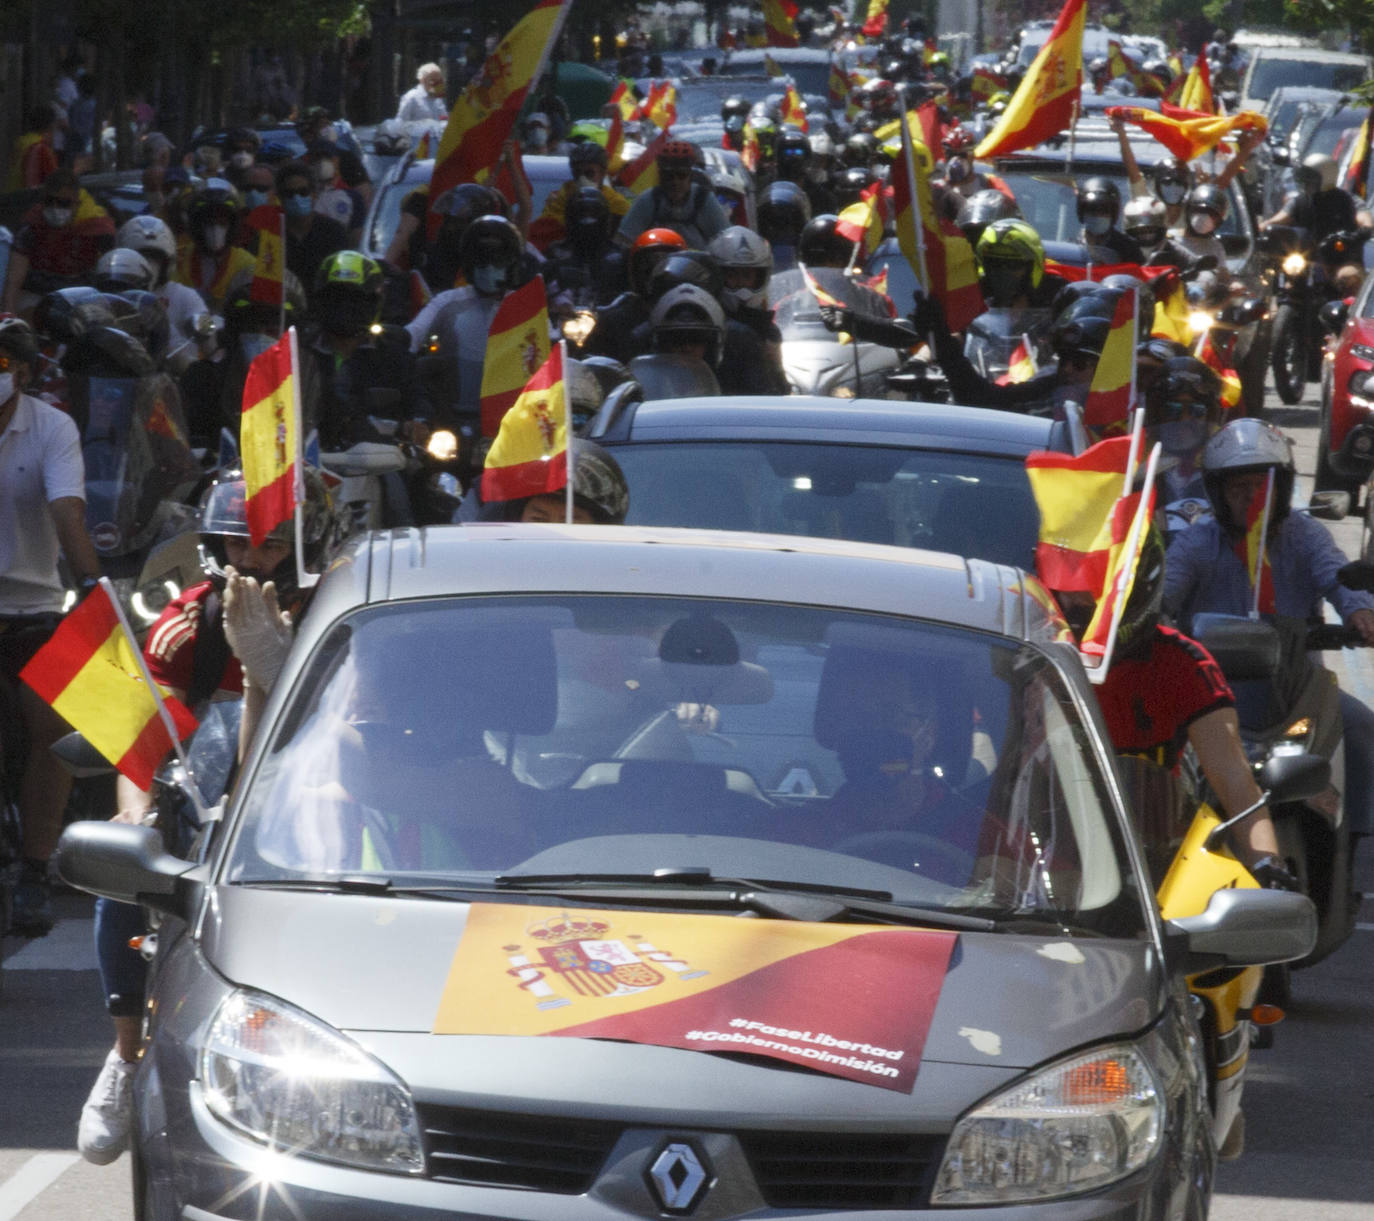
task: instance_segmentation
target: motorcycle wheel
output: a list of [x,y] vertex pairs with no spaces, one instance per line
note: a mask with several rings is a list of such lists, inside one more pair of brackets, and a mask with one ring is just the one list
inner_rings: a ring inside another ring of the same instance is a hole
[[1284,405],[1296,405],[1301,400],[1305,384],[1305,359],[1303,353],[1302,319],[1293,305],[1282,305],[1275,316],[1270,356],[1276,391]]

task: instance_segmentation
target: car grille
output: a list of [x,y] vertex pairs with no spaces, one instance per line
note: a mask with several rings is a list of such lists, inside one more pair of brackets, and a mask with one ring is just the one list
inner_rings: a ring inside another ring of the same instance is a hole
[[738,1134],[761,1192],[769,1207],[856,1209],[914,1208],[922,1206],[928,1198],[930,1181],[943,1150],[944,1137],[878,1134],[742,1132]]
[[624,1125],[564,1117],[521,1115],[420,1105],[418,1110],[428,1152],[429,1177],[441,1181],[544,1191],[557,1194],[580,1194],[589,1190],[599,1170],[622,1131]]

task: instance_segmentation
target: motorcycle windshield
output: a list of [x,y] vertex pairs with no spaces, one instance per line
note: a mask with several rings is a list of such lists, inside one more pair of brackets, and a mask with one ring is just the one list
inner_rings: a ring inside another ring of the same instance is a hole
[[126,555],[144,546],[156,534],[160,502],[180,499],[199,476],[199,467],[189,447],[187,429],[174,382],[163,373],[141,378],[91,377],[87,387],[88,409],[82,444],[86,475],[86,524],[97,551],[106,558]]
[[1049,320],[1049,311],[1042,309],[1012,309],[990,308],[973,320],[966,335],[965,353],[976,366],[982,365],[985,377],[992,369],[1002,373],[1008,368],[1017,349],[1024,344],[1029,351],[1035,352],[1038,346],[1037,337]]
[[[775,302],[774,320],[782,334],[783,342],[801,340],[838,342],[836,333],[829,330],[821,319],[820,302],[815,292],[807,283],[801,272],[797,271],[774,277],[770,284],[770,299]],[[831,268],[808,269],[817,288],[829,298],[854,313],[877,318],[889,319],[891,315],[885,298],[839,269]],[[776,297],[775,292],[790,289],[784,296]]]

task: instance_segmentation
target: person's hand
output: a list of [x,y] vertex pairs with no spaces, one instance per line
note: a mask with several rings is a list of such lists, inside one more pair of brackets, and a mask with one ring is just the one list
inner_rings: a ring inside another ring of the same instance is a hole
[[144,825],[151,822],[156,816],[158,811],[156,805],[143,808],[131,808],[119,810],[109,821],[131,825]]
[[1110,115],[1108,119],[1110,129],[1117,135],[1121,136],[1125,134],[1125,120],[1119,115]]
[[255,578],[244,576],[228,567],[224,603],[224,627],[231,649],[240,662],[246,683],[269,693],[279,675],[292,641],[291,619],[279,607],[274,583],[269,581],[260,587]]
[[1296,877],[1289,872],[1284,861],[1274,855],[1265,855],[1248,866],[1250,872],[1262,888],[1280,890],[1301,893],[1301,887]]
[[819,307],[822,320],[827,329],[833,332],[843,331],[848,329],[845,316],[846,312],[842,307],[831,305],[823,304]]
[[1364,643],[1374,645],[1374,610],[1363,608],[1351,613],[1348,625],[1358,631]]
[[918,334],[923,338],[934,332],[947,329],[943,310],[938,300],[932,295],[918,289],[915,295],[911,320]]

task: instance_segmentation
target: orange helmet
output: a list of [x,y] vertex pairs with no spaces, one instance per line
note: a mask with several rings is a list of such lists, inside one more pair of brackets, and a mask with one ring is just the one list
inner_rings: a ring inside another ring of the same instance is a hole
[[687,241],[673,229],[660,227],[646,230],[634,241],[628,259],[627,274],[630,288],[641,295],[646,295],[649,276],[662,258],[673,249],[687,249]]

